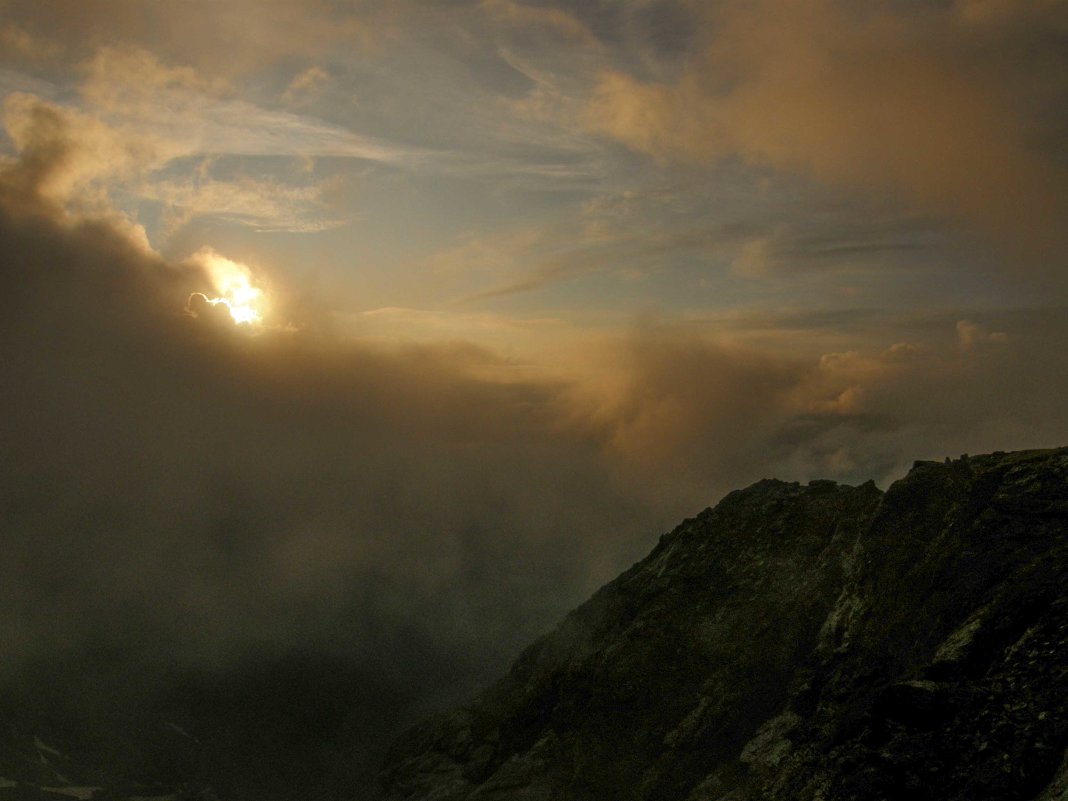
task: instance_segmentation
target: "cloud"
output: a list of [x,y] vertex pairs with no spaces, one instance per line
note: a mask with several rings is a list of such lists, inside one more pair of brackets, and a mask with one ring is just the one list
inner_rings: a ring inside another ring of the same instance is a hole
[[[61,228],[40,217],[0,221],[5,308],[0,324],[0,355],[5,371],[0,410],[7,422],[0,499],[8,558],[0,566],[0,623],[8,653],[1,682],[15,680],[38,700],[52,697],[31,678],[35,673],[110,711],[137,709],[143,693],[172,692],[189,704],[217,683],[299,657],[299,676],[355,671],[362,677],[330,703],[353,711],[322,723],[334,738],[348,725],[347,757],[369,769],[393,728],[491,677],[523,644],[596,586],[642,553],[660,531],[728,490],[770,473],[788,478],[892,476],[915,457],[1048,443],[1068,430],[1063,409],[1042,400],[1065,388],[1042,358],[1024,351],[934,351],[845,352],[822,359],[791,357],[657,326],[582,344],[552,372],[515,374],[494,350],[463,343],[378,345],[338,339],[321,329],[246,335],[232,325],[185,314],[186,302],[209,288],[203,275],[132,249],[105,225]],[[158,676],[158,664],[198,680],[181,690]],[[258,754],[258,770],[296,758]]]
[[[197,217],[210,216],[246,225],[261,231],[318,231],[342,224],[327,198],[337,190],[339,178],[311,183],[303,172],[295,180],[284,167],[258,176],[230,172],[225,178],[211,173],[221,155],[283,158],[285,168],[295,159],[331,156],[398,164],[423,157],[414,152],[361,138],[341,128],[287,112],[267,110],[229,96],[231,91],[224,82],[204,80],[192,67],[169,67],[144,50],[103,48],[90,60],[81,90],[84,106],[79,108],[48,101],[27,92],[10,92],[4,103],[4,125],[17,157],[5,174],[5,181],[23,183],[22,191],[67,209],[72,214],[136,218],[143,202],[162,204],[165,234]],[[194,173],[182,175],[182,162],[199,161]]]
[[20,92],[7,96],[4,105],[4,126],[15,147],[18,158],[4,173],[4,179],[24,197],[33,196],[60,205],[76,201],[85,202],[92,189],[105,179],[131,180],[140,174],[162,166],[178,152],[164,139],[115,129],[86,114]]
[[[282,665],[243,711],[220,714],[215,735],[246,744],[245,792],[255,799],[288,798],[284,777],[312,749],[354,766],[334,794],[357,798],[392,730],[490,679],[529,639],[647,549],[659,533],[729,490],[765,476],[887,480],[917,457],[1058,443],[1068,432],[1064,378],[1047,359],[1068,344],[1064,310],[999,317],[958,310],[914,326],[915,338],[900,337],[901,320],[879,324],[888,347],[853,346],[840,320],[765,319],[760,342],[728,324],[713,332],[668,321],[648,321],[625,330],[565,332],[542,356],[543,370],[520,370],[494,345],[473,343],[444,313],[381,312],[380,335],[408,325],[452,332],[435,343],[343,337],[272,282],[272,301],[299,327],[250,331],[202,313],[213,282],[195,263],[174,264],[132,244],[110,219],[70,215],[40,198],[105,170],[129,170],[141,162],[106,143],[84,155],[69,148],[71,118],[51,106],[19,100],[25,147],[0,172],[0,356],[4,459],[0,467],[0,521],[6,549],[0,564],[0,689],[55,716],[96,709],[95,724],[204,704]],[[306,730],[272,751],[257,738],[270,714],[303,709],[308,694],[321,710],[322,741],[309,744]],[[999,347],[958,348],[958,320],[1013,335]],[[824,349],[829,328],[841,347]]]
[[0,185],[7,194],[18,198],[18,206],[35,208],[45,214],[59,214],[72,224],[89,219],[107,222],[113,229],[122,231],[129,242],[146,251],[152,249],[145,230],[134,217],[115,208],[106,185],[114,181],[138,182],[145,175],[170,160],[176,153],[171,143],[154,137],[116,130],[91,117],[27,94],[13,92],[4,100],[3,123],[18,156],[1,164]]
[[999,345],[1007,343],[1010,339],[1005,332],[991,332],[983,325],[967,320],[958,320],[956,325],[959,347],[966,352],[986,345]]
[[790,0],[765,0],[755,3],[724,3],[697,16],[703,33],[689,63],[673,81],[645,81],[619,70],[603,71],[587,111],[586,124],[662,161],[706,161],[740,156],[751,164],[799,172],[828,183],[874,193],[896,192],[903,202],[929,214],[960,220],[1038,263],[1048,275],[1055,271],[1049,253],[1065,253],[1064,219],[1068,210],[1068,174],[1055,144],[1063,138],[1066,77],[1057,42],[1068,21],[1066,3],[847,4],[829,0],[807,3]]
[[276,60],[313,57],[329,46],[372,48],[390,37],[391,9],[375,9],[372,4],[351,3],[340,9],[316,0],[242,0],[221,4],[207,0],[191,0],[178,4],[154,3],[147,6],[137,0],[99,0],[90,7],[76,0],[4,0],[5,15],[28,33],[66,56],[78,59],[93,55],[100,47],[122,42],[192,64],[215,75],[236,76]]
[[327,180],[309,185],[291,185],[275,179],[258,179],[248,176],[240,176],[227,180],[220,180],[207,175],[193,175],[187,179],[158,179],[137,185],[136,190],[141,198],[163,204],[167,232],[171,232],[194,219],[205,216],[238,223],[258,231],[316,232],[346,224],[332,210],[327,199],[339,182]]
[[829,270],[846,266],[870,266],[883,257],[930,250],[937,242],[931,239],[932,226],[920,220],[901,218],[880,218],[874,213],[864,220],[854,222],[835,218],[831,220],[804,220],[791,223],[777,223],[771,230],[741,241],[731,262],[732,270],[744,277],[764,277],[791,271],[820,269]]
[[[708,178],[698,187],[686,182],[595,194],[580,206],[536,224],[466,238],[461,245],[438,252],[428,263],[439,269],[478,274],[482,285],[468,291],[463,300],[478,303],[551,288],[595,275],[600,289],[639,278],[657,284],[649,292],[648,304],[660,302],[654,293],[672,294],[682,284],[733,292],[757,278],[768,287],[812,292],[822,280],[824,302],[828,293],[869,293],[882,281],[900,280],[902,274],[922,269],[929,275],[950,274],[946,287],[959,285],[959,271],[979,272],[975,257],[965,260],[958,243],[930,219],[875,203],[867,205],[834,197],[809,198],[804,207],[782,206],[782,199],[745,198]],[[715,306],[724,302],[704,293]]]
[[[854,482],[873,476],[881,485],[901,476],[915,458],[940,458],[946,454],[1055,445],[1068,436],[1068,415],[1056,409],[1054,397],[1065,382],[1048,371],[1043,353],[1068,339],[1068,327],[1052,308],[1047,314],[1018,313],[997,326],[1014,329],[1014,336],[990,331],[994,323],[955,323],[951,313],[918,324],[899,319],[878,324],[879,336],[888,337],[912,327],[916,341],[819,353],[830,318],[805,327],[788,318],[764,323],[771,331],[747,340],[744,323],[737,330],[728,325],[709,335],[693,324],[648,323],[621,340],[593,349],[581,378],[572,385],[570,411],[579,416],[579,426],[593,432],[616,466],[639,484],[657,475],[670,476],[664,497],[688,484],[745,484],[770,475],[788,479],[825,476]],[[854,323],[837,341],[857,343]]]
[[16,23],[11,21],[0,22],[0,51],[5,54],[5,61],[11,60],[32,63],[49,60],[59,55],[60,48],[56,45],[32,35]]
[[[300,678],[322,671],[346,681],[344,696],[317,696],[327,707],[319,756],[339,747],[360,768],[344,789],[352,797],[363,791],[389,734],[431,705],[489,679],[524,643],[622,565],[655,528],[652,509],[629,497],[599,464],[595,445],[579,436],[555,436],[557,386],[545,381],[487,379],[500,357],[465,343],[383,347],[338,339],[313,320],[300,331],[243,331],[203,305],[212,284],[194,265],[172,265],[131,245],[106,222],[66,219],[55,207],[26,204],[22,184],[7,180],[0,205],[0,279],[7,290],[0,320],[0,414],[5,415],[4,467],[0,469],[0,514],[8,556],[0,564],[0,631],[8,650],[0,680],[4,696],[63,717],[100,712],[89,724],[105,742],[102,719],[125,721],[163,705],[187,710],[233,677],[296,659]],[[246,791],[259,798],[291,797],[282,780],[311,745],[303,741],[289,754],[251,749]],[[217,722],[244,742],[257,743],[263,709],[245,709],[240,717]],[[296,681],[273,679],[275,710],[308,689]]]
[[153,54],[141,49],[104,47],[91,59],[81,92],[89,108],[112,119],[179,142],[191,153],[302,157],[335,156],[398,164],[421,157],[417,152],[358,135],[342,127],[307,116],[265,108],[235,97],[225,82],[207,80],[189,66],[170,67],[164,64]]
[[263,2],[158,4],[144,10],[125,0],[108,0],[95,6],[91,20],[81,6],[61,0],[33,4],[12,0],[9,10],[23,29],[47,33],[63,43],[61,64],[51,72],[71,79],[80,65],[82,109],[111,125],[127,125],[180,142],[194,153],[286,157],[338,157],[424,170],[435,175],[507,177],[516,184],[558,188],[564,180],[586,185],[601,179],[604,167],[595,138],[553,119],[524,113],[533,106],[574,104],[566,87],[591,70],[586,54],[571,62],[569,53],[588,49],[580,42],[582,26],[564,12],[509,3],[379,3]]
[[109,47],[101,47],[83,66],[85,77],[79,88],[80,93],[88,106],[99,112],[108,112],[140,117],[157,114],[162,108],[176,114],[195,112],[211,97],[223,95],[229,90],[225,81],[205,79],[189,66],[167,66],[147,50],[129,47]]
[[330,76],[323,70],[316,66],[312,66],[295,76],[286,89],[282,96],[282,101],[290,104],[300,102],[308,95],[314,96],[320,92],[325,84],[329,82]]
[[482,0],[481,8],[492,17],[513,26],[526,28],[541,27],[590,44],[593,40],[591,32],[580,20],[565,10],[557,8],[532,6],[510,0]]

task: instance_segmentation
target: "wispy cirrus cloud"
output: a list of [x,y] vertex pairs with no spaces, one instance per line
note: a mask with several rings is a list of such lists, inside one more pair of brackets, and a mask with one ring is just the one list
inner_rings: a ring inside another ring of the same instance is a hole
[[207,216],[241,224],[259,231],[315,232],[344,225],[346,220],[333,213],[325,199],[337,181],[327,180],[303,186],[244,176],[228,180],[217,180],[208,175],[181,179],[161,179],[142,184],[136,190],[140,197],[163,205],[166,230],[173,231],[196,218]]
[[[77,105],[46,100],[28,92],[11,92],[5,100],[4,125],[19,160],[7,180],[26,180],[42,198],[86,212],[108,214],[119,194],[163,205],[169,226],[201,216],[211,216],[262,230],[317,231],[344,223],[323,199],[335,181],[311,181],[305,174],[296,182],[289,168],[270,174],[211,175],[211,156],[248,156],[281,159],[283,166],[301,160],[329,157],[408,167],[425,157],[425,153],[365,137],[305,115],[262,107],[236,97],[226,81],[206,79],[190,66],[167,66],[145,50],[103,48],[86,65]],[[196,172],[177,175],[170,167],[180,160],[200,160]],[[64,158],[52,158],[61,149]]]
[[[172,682],[175,665],[211,681],[242,680],[249,666],[320,663],[346,680],[320,688],[304,669],[272,686],[271,703],[297,685],[332,712],[316,720],[316,747],[349,770],[348,798],[373,781],[375,762],[394,728],[486,680],[522,644],[649,546],[659,531],[731,489],[762,477],[892,479],[914,458],[1052,443],[1068,431],[1065,376],[1050,369],[1050,357],[1068,346],[1068,316],[1059,308],[1010,314],[959,308],[920,320],[808,313],[689,322],[654,319],[595,333],[545,318],[524,321],[491,314],[387,307],[363,315],[342,336],[311,312],[290,328],[243,332],[226,320],[186,314],[189,296],[210,286],[195,263],[176,264],[130,244],[108,220],[74,225],[40,197],[40,185],[91,158],[65,147],[74,121],[27,100],[37,126],[17,158],[0,166],[0,271],[7,301],[0,319],[0,414],[6,422],[0,476],[0,516],[8,559],[0,560],[0,627],[6,647],[0,687],[20,686],[67,716],[87,708],[105,710],[91,731],[129,711],[158,718],[160,692],[191,697]],[[260,740],[261,719],[226,721],[250,763],[233,778],[260,798],[287,798],[303,752]],[[123,175],[129,159],[101,144],[99,159]],[[515,235],[511,246],[544,247],[535,234]],[[473,247],[490,271],[496,259],[492,249]],[[287,311],[284,280],[271,289]],[[606,206],[626,217],[627,197]]]
[[[465,302],[482,302],[548,289],[594,275],[617,281],[648,275],[667,285],[687,280],[702,284],[784,287],[797,282],[831,286],[835,277],[868,283],[904,270],[900,262],[906,259],[925,265],[938,262],[947,273],[959,269],[948,247],[953,240],[937,220],[879,205],[864,206],[834,198],[812,201],[804,211],[767,204],[713,203],[710,195],[685,184],[664,183],[646,188],[597,194],[570,214],[537,227],[527,226],[474,238],[437,254],[435,263],[467,266],[484,284],[466,295]],[[697,197],[710,198],[708,206],[693,202]]]
[[324,180],[303,184],[244,175],[224,179],[212,178],[209,159],[194,174],[176,177],[167,170],[169,164],[199,154],[191,144],[167,135],[164,128],[153,129],[126,123],[110,125],[89,114],[24,94],[11,94],[4,104],[4,125],[17,153],[4,180],[21,185],[24,193],[83,217],[136,219],[136,209],[120,202],[120,196],[162,205],[169,230],[198,216],[213,216],[263,230],[314,231],[343,224],[325,200],[336,180]]
[[147,51],[127,48],[102,48],[88,64],[86,79],[79,89],[88,109],[108,119],[175,140],[190,153],[296,157],[333,156],[393,164],[411,163],[422,158],[422,153],[358,134],[306,115],[259,106],[236,96],[226,82],[202,78],[192,67],[168,67]]

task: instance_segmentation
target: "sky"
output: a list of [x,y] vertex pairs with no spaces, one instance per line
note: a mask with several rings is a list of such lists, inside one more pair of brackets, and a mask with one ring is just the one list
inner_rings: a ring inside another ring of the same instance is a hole
[[488,682],[532,638],[652,546],[659,535],[724,495],[763,477],[890,483],[918,459],[1067,444],[1068,302],[1068,4],[1062,0],[713,0],[245,0],[160,3],[137,0],[0,0],[0,269],[3,275],[0,507],[6,552],[0,565],[1,684],[29,687],[44,665],[66,678],[69,704],[129,703],[173,689],[159,671],[180,668],[202,684],[299,657],[353,676],[330,730],[353,767],[336,781],[364,784],[390,733]]

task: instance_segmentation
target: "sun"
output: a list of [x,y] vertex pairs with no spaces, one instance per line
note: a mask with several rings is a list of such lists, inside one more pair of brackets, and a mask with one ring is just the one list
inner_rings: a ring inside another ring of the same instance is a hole
[[222,305],[226,307],[234,323],[244,325],[257,325],[262,323],[266,304],[266,296],[263,290],[254,284],[251,270],[245,265],[222,256],[209,247],[199,249],[191,258],[191,261],[203,268],[212,282],[214,289],[213,293],[202,293],[206,301],[213,306]]

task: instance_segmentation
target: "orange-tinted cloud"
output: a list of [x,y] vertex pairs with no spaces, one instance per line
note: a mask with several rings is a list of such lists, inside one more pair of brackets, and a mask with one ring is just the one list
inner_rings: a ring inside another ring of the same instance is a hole
[[91,4],[71,0],[4,0],[4,14],[18,23],[18,30],[35,42],[35,59],[48,52],[79,60],[92,56],[99,48],[120,43],[157,52],[167,58],[193,64],[212,76],[235,76],[284,58],[308,58],[322,53],[324,46],[343,42],[347,47],[370,47],[388,37],[393,11],[358,2],[345,4],[344,9],[323,0],[237,0],[222,4],[206,0],[177,3],[144,3],[139,0],[100,0]]
[[4,126],[19,156],[3,172],[2,177],[22,199],[34,197],[61,205],[73,202],[88,202],[93,186],[103,179],[127,179],[160,166],[176,154],[175,148],[164,140],[148,135],[116,130],[89,115],[42,100],[32,95],[13,93],[5,99],[3,111]]
[[960,2],[954,4],[846,3],[835,0],[764,0],[748,3],[727,3],[701,16],[707,34],[676,82],[648,83],[617,70],[603,73],[587,111],[587,124],[661,160],[709,160],[738,155],[753,164],[797,171],[823,181],[867,191],[896,193],[905,202],[929,213],[961,220],[1053,271],[1068,242],[1062,220],[1068,218],[1068,171],[1057,148],[1068,123],[1064,114],[1068,74],[1059,42],[1068,24],[1068,4],[1056,0],[1040,3]]
[[[0,411],[5,459],[0,464],[0,521],[7,558],[0,560],[0,684],[57,675],[79,704],[99,703],[110,715],[159,691],[160,663],[212,676],[294,655],[343,667],[354,680],[329,702],[360,710],[347,731],[369,770],[391,727],[494,674],[526,642],[597,585],[644,552],[661,531],[729,490],[764,476],[886,480],[918,457],[1056,443],[1068,430],[1065,377],[1049,365],[1068,343],[1064,313],[988,319],[969,310],[916,326],[915,345],[818,347],[823,339],[851,340],[826,321],[764,320],[762,340],[746,342],[740,324],[711,333],[666,323],[574,335],[545,354],[541,371],[512,371],[509,356],[438,321],[423,322],[450,333],[436,342],[376,342],[334,334],[328,320],[284,314],[303,328],[244,330],[204,307],[211,279],[191,264],[175,264],[133,244],[111,214],[67,213],[57,203],[104,171],[136,169],[140,156],[72,136],[73,117],[37,101],[15,108],[21,155],[0,169]],[[256,753],[254,779],[274,765]],[[272,287],[272,301],[286,302],[284,286]]]

